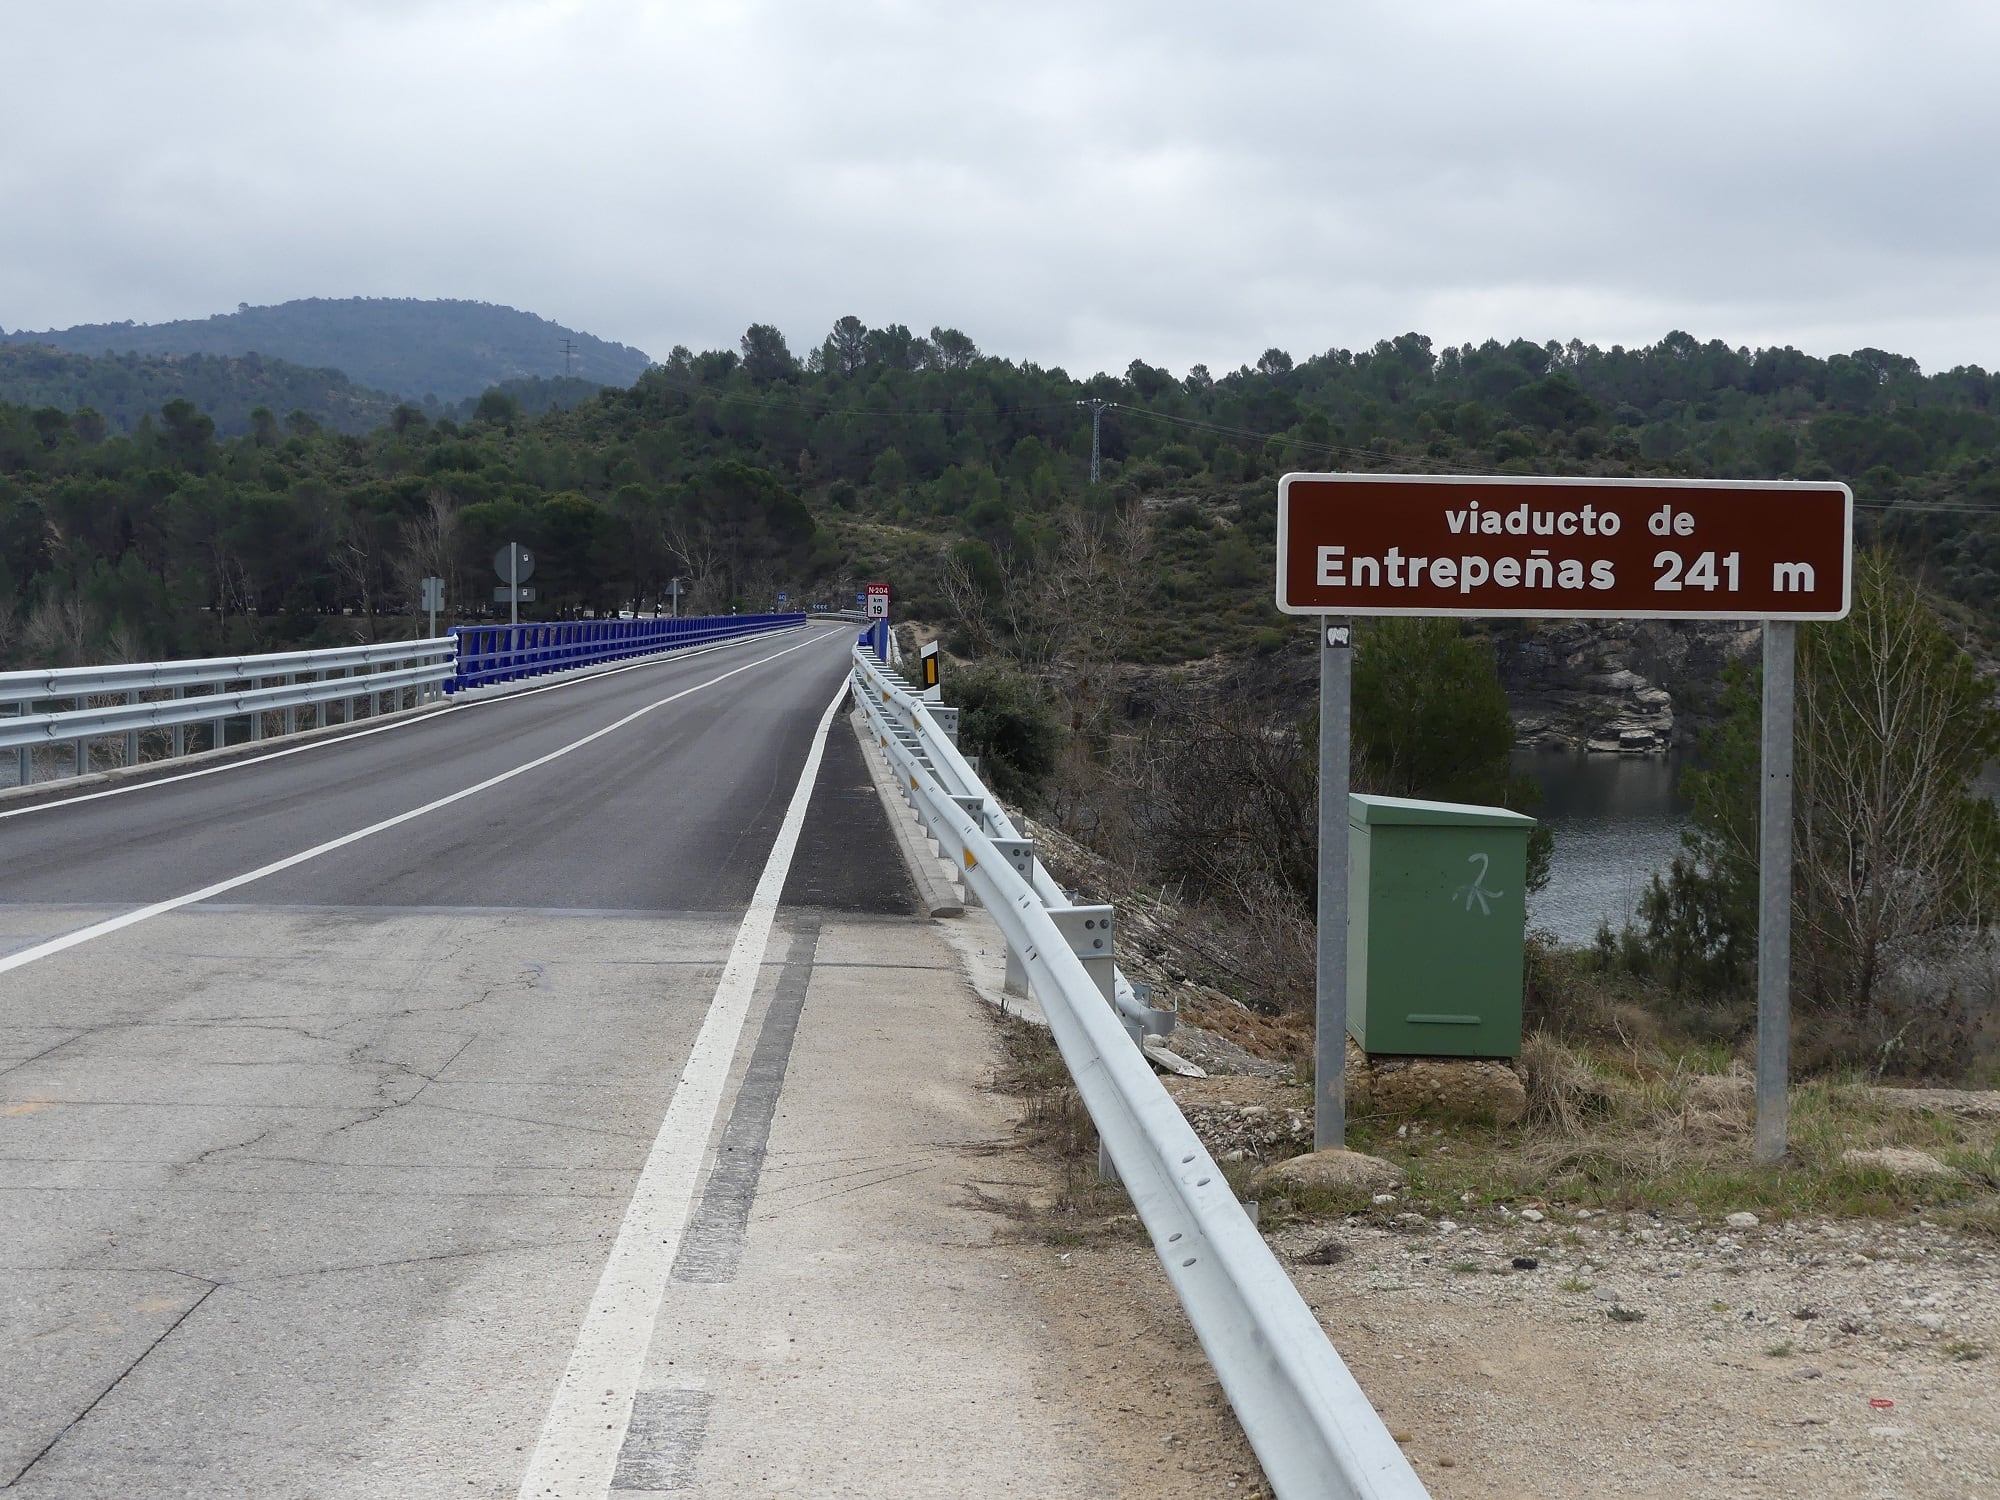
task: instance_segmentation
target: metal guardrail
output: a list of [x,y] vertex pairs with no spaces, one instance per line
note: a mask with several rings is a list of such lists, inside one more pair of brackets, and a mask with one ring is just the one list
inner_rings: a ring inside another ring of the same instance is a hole
[[[0,750],[16,750],[16,785],[34,782],[38,748],[66,744],[74,746],[73,772],[79,776],[91,770],[93,744],[123,738],[122,755],[111,758],[113,765],[138,765],[143,733],[170,731],[166,753],[176,758],[188,752],[190,727],[210,726],[197,748],[222,748],[229,719],[247,719],[246,738],[261,741],[269,728],[288,735],[300,730],[300,709],[311,709],[315,728],[367,715],[433,700],[441,693],[695,647],[802,625],[805,614],[457,627],[447,637],[296,652],[0,673]],[[272,714],[283,714],[281,727],[266,724]]]
[[332,704],[344,704],[344,721],[354,720],[360,700],[368,700],[370,713],[381,712],[386,697],[419,703],[433,697],[452,674],[456,645],[447,638],[286,653],[0,673],[0,749],[16,749],[18,785],[32,783],[37,746],[73,744],[75,775],[89,771],[92,742],[124,737],[123,765],[139,763],[141,733],[158,729],[171,730],[171,755],[186,754],[188,727],[210,724],[209,748],[223,745],[227,720],[247,716],[249,739],[264,738],[266,714],[283,713],[283,733],[297,731],[299,709],[311,707],[318,722],[326,724]]
[[968,890],[988,908],[1007,941],[1009,975],[1031,982],[1084,1104],[1275,1492],[1283,1500],[1422,1500],[1428,1493],[1293,1284],[1243,1210],[1227,1180],[1134,1044],[1133,1004],[1112,959],[1113,913],[1109,906],[1078,906],[1055,883],[955,746],[956,711],[921,701],[901,678],[857,646],[853,661],[852,692],[925,828],[963,873]]
[[803,625],[809,616],[801,613],[655,619],[573,621],[531,624],[459,626],[451,630],[458,647],[456,671],[445,687],[447,692],[571,670],[578,667],[667,652]]

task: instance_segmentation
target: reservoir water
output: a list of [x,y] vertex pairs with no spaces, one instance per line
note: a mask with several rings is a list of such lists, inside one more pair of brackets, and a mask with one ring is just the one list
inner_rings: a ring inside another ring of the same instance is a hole
[[1676,791],[1683,760],[1677,756],[1622,756],[1563,751],[1517,751],[1514,769],[1534,776],[1543,788],[1544,802],[1535,812],[1555,837],[1550,882],[1527,903],[1530,927],[1549,930],[1567,944],[1591,943],[1604,920],[1615,930],[1636,918],[1638,900],[1654,871],[1664,870],[1680,847],[1680,833],[1688,824],[1689,808]]
[[[1555,840],[1549,885],[1528,899],[1529,926],[1550,931],[1566,944],[1587,944],[1594,940],[1601,921],[1608,921],[1614,931],[1636,918],[1638,900],[1654,871],[1663,871],[1680,848],[1680,834],[1689,824],[1689,806],[1678,794],[1678,776],[1685,763],[1681,757],[1592,755],[1578,752],[1533,750],[1515,752],[1514,769],[1536,777],[1546,798],[1536,815],[1550,828]],[[2000,803],[2000,762],[1987,768],[1976,784],[1987,795]]]

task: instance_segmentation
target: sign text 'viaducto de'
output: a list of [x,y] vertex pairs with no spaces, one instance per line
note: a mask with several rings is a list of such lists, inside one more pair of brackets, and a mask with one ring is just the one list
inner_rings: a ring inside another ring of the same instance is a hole
[[1824,620],[1844,617],[1850,602],[1852,494],[1838,483],[1292,473],[1280,481],[1277,607],[1287,613],[1312,614]]

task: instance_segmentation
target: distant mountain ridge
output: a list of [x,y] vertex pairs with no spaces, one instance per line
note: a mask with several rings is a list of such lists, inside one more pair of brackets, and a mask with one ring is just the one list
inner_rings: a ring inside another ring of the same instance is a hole
[[400,399],[356,384],[338,370],[310,368],[254,353],[236,357],[219,355],[80,354],[36,344],[0,342],[0,401],[25,407],[97,411],[110,434],[129,434],[170,400],[186,399],[213,418],[222,437],[240,436],[253,430],[252,413],[261,406],[281,420],[300,409],[324,426],[340,432],[364,433],[388,421]]
[[[59,330],[0,332],[0,343],[39,344],[83,354],[260,356],[310,368],[337,370],[357,384],[417,401],[430,394],[447,403],[467,399],[505,382],[565,376],[620,388],[630,386],[652,362],[645,353],[507,306],[460,299],[308,298],[260,308],[241,304],[235,313],[156,324],[88,324]],[[566,371],[564,341],[571,345]]]

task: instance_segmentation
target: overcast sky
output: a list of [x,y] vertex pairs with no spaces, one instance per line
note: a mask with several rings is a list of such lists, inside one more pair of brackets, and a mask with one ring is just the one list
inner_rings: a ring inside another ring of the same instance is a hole
[[1650,343],[1673,327],[1740,345],[1791,344],[1822,354],[1876,344],[1935,368],[2000,364],[1999,5],[1884,0],[1386,3],[693,3],[635,0],[8,0],[0,31],[0,326],[181,318],[310,295],[464,297],[509,304],[650,352],[732,345],[750,321],[776,323],[802,352],[840,316],[962,328],[986,351],[1085,373],[1130,362],[1232,369],[1275,344],[1299,357],[1417,329],[1443,344],[1494,337]]

